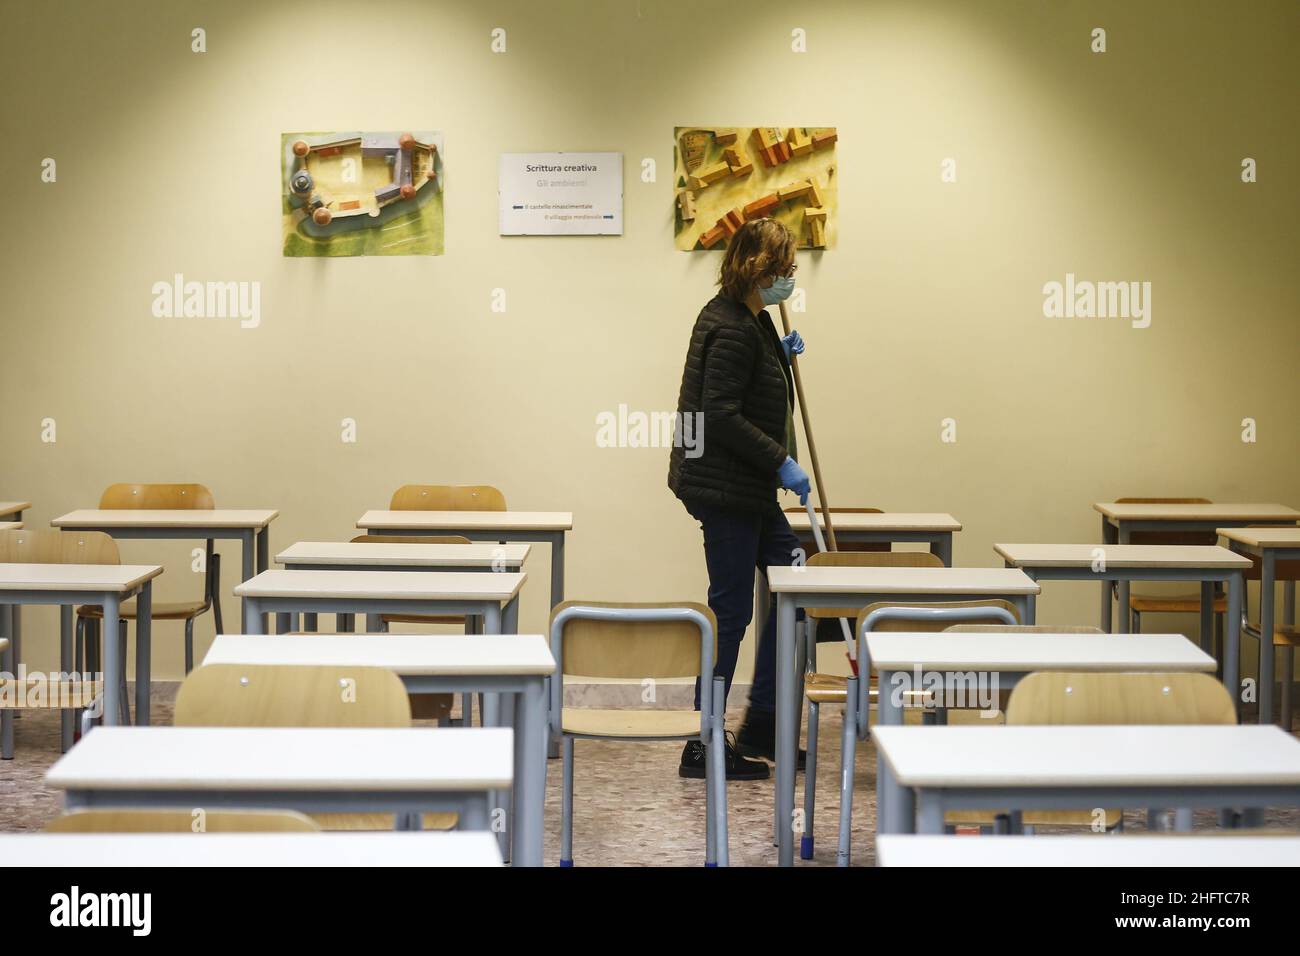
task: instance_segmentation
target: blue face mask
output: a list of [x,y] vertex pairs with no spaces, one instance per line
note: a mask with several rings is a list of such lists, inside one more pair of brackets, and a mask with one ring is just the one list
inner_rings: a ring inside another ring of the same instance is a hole
[[791,295],[795,287],[794,276],[776,277],[771,286],[766,288],[759,288],[759,294],[764,305],[773,305],[785,300]]

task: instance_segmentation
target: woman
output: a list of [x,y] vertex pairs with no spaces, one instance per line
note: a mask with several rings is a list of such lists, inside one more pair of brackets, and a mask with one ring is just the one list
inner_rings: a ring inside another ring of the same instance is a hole
[[[730,690],[740,645],[753,613],[755,569],[792,564],[800,546],[777,502],[778,488],[793,490],[806,502],[810,479],[796,461],[790,357],[805,348],[797,332],[780,339],[765,308],[786,299],[794,289],[795,236],[775,219],[746,222],[731,239],[720,268],[720,292],[704,306],[694,325],[679,394],[678,421],[698,414],[703,428],[690,458],[678,442],[671,451],[668,485],[702,527],[709,583],[708,602],[718,621],[716,675],[723,675]],[[745,757],[775,758],[775,605],[774,601],[759,638],[748,710],[735,744],[727,744],[727,779],[766,779],[768,764]],[[704,777],[704,745],[690,741],[683,752],[679,774],[685,777]]]

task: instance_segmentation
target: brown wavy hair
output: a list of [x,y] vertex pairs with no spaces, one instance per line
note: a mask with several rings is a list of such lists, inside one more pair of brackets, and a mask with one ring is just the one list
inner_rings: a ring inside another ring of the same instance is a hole
[[718,282],[723,293],[734,300],[744,302],[763,279],[785,275],[794,263],[796,238],[786,226],[772,218],[761,218],[744,223],[731,239],[725,251],[720,270]]

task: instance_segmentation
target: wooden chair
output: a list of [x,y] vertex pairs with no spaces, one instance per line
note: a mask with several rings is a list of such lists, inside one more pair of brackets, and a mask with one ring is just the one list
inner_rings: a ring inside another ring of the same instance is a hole
[[[175,726],[206,727],[410,727],[411,721],[410,705],[404,683],[390,669],[375,667],[304,666],[212,664],[199,667],[184,680],[176,698],[174,722]],[[394,829],[393,814],[322,814],[312,816],[325,830],[369,830]],[[455,813],[424,814],[424,829],[447,829],[455,823]],[[340,692],[345,683],[350,688],[347,696]]]
[[[1212,675],[1200,673],[1149,673],[1038,672],[1026,676],[1014,687],[1006,712],[1006,725],[1234,725],[1238,720],[1231,695]],[[1041,811],[1024,815],[1024,825],[1092,825],[1096,819],[1093,811]],[[1122,810],[1107,810],[1106,829],[1122,828]],[[1191,809],[1178,810],[1179,829],[1191,829]],[[1154,828],[1155,810],[1148,810],[1149,825]]]
[[[725,694],[723,677],[713,675],[716,646],[716,618],[707,606],[695,603],[617,603],[566,601],[553,608],[550,621],[551,649],[558,666],[551,684],[550,722],[553,735],[561,738],[563,759],[561,867],[573,866],[572,838],[574,746],[576,739],[633,741],[698,740],[706,747],[706,866],[728,866],[724,725]],[[595,709],[563,707],[565,676],[642,679],[700,678],[700,712],[662,709]]]
[[[838,608],[807,608],[804,635],[809,671],[805,676],[804,690],[808,703],[807,760],[805,776],[804,819],[805,830],[800,842],[800,858],[811,859],[814,851],[814,837],[817,749],[820,709],[823,704],[846,705],[846,713],[840,751],[845,768],[841,775],[841,820],[837,864],[848,866],[852,794],[852,761],[859,730],[858,709],[869,701],[874,681],[869,675],[865,698],[856,692],[857,684],[843,676],[816,672],[816,626],[821,619],[845,617],[845,610]],[[955,620],[1005,624],[1018,620],[1015,609],[1009,602],[998,600],[909,603],[878,602],[862,609],[856,616],[860,623],[869,618],[880,623],[872,630],[934,632]],[[807,566],[856,567],[943,567],[941,559],[928,552],[886,552],[821,552],[808,558]],[[937,616],[921,621],[889,616],[889,609],[918,609],[937,612]],[[917,694],[912,702],[917,706],[925,706],[923,695]],[[851,686],[855,698],[849,707]]]
[[216,810],[208,811],[188,809],[160,810],[115,809],[111,810],[83,810],[67,812],[49,822],[43,830],[48,833],[236,833],[263,832],[319,832],[320,828],[311,818],[295,811],[259,810]]
[[[1128,613],[1130,617],[1131,633],[1141,633],[1141,615],[1151,613],[1178,613],[1199,614],[1201,603],[1200,591],[1173,595],[1141,594],[1130,591]],[[1130,544],[1157,545],[1216,545],[1218,540],[1215,531],[1134,531],[1130,537]],[[1212,504],[1210,499],[1197,497],[1183,498],[1157,497],[1122,497],[1116,499],[1116,503],[1143,504]],[[1222,615],[1226,613],[1226,597],[1216,592],[1214,607],[1216,622],[1216,642],[1221,639]],[[1112,583],[1112,594],[1117,591],[1116,585]]]
[[[52,682],[47,679],[28,679],[26,686],[18,686],[16,649],[6,640],[0,653],[0,695],[0,758],[11,759],[13,755],[13,718],[15,710],[39,708],[64,710],[62,741],[64,751],[72,743],[73,712],[89,707],[102,693],[102,680],[87,680],[79,665],[71,674],[61,674]],[[65,532],[54,529],[0,531],[0,563],[115,565],[120,563],[115,540],[101,532]],[[70,613],[60,617],[61,637],[71,638],[63,629],[72,626]],[[125,661],[126,626],[123,620],[118,636]],[[128,707],[124,667],[121,698],[124,707]],[[129,723],[129,710],[125,716]]]
[[[434,485],[408,484],[398,488],[390,498],[390,510],[467,511],[507,511],[506,499],[501,491],[491,485]],[[443,624],[462,627],[466,633],[476,633],[479,626],[478,619],[449,615],[389,614],[381,618],[384,630],[392,623],[423,624]],[[415,695],[412,700],[418,717],[444,716],[451,710],[444,695]],[[390,536],[362,535],[352,540],[378,540],[388,542],[401,541],[413,543],[470,543],[470,539],[462,536]],[[461,694],[462,724],[469,727],[472,723],[472,694]]]
[[[120,484],[111,485],[104,491],[99,504],[100,510],[210,510],[215,507],[212,493],[202,484]],[[220,556],[216,553],[213,539],[206,539],[205,576],[202,597],[197,600],[170,602],[153,601],[151,613],[153,621],[184,621],[185,674],[193,669],[193,634],[195,620],[210,609],[214,612],[215,629],[218,634],[223,632],[220,603]],[[77,613],[79,620],[98,620],[102,613],[100,607],[79,607]],[[137,614],[135,600],[123,602],[120,612],[122,619],[133,620]]]

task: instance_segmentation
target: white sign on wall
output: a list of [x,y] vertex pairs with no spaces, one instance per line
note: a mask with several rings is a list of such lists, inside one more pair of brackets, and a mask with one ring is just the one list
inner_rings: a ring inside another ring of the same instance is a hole
[[501,235],[623,235],[622,153],[595,153],[555,152],[502,154],[500,160],[499,193]]

